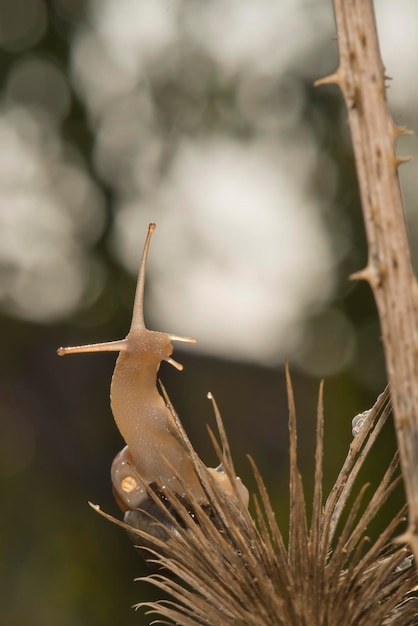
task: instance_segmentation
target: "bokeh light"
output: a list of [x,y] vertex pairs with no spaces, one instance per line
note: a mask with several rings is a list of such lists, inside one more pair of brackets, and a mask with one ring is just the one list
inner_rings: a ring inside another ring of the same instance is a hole
[[[297,348],[307,317],[330,300],[336,275],[329,236],[322,214],[334,201],[333,164],[321,155],[303,119],[304,92],[288,79],[283,79],[282,90],[276,80],[304,59],[303,51],[288,38],[276,36],[285,28],[296,27],[306,34],[303,45],[312,50],[324,40],[332,25],[330,11],[315,12],[318,28],[313,32],[307,15],[296,5],[277,6],[269,1],[256,8],[250,3],[179,3],[127,3],[121,13],[117,1],[92,2],[91,26],[82,28],[75,43],[73,58],[74,78],[97,130],[95,162],[99,175],[116,191],[116,216],[113,249],[124,264],[135,273],[147,220],[157,221],[160,229],[153,246],[150,274],[158,270],[158,283],[151,292],[149,305],[154,320],[164,328],[173,326],[199,338],[199,350],[229,357],[277,364]],[[237,103],[215,102],[212,113],[207,111],[211,89],[221,89],[233,80]],[[311,181],[319,169],[327,167],[330,186],[320,205]],[[173,138],[166,135],[162,113],[176,132]],[[175,253],[179,246],[188,252],[188,259]],[[250,23],[254,25],[251,38],[245,37]],[[163,80],[173,91],[161,92]],[[212,124],[204,124],[210,115]]]
[[[158,270],[159,280],[150,297],[149,309],[161,327],[183,325],[200,338],[200,351],[272,364],[289,357],[302,362],[321,308],[325,316],[338,286],[338,267],[351,252],[351,230],[338,206],[335,167],[311,130],[305,116],[306,90],[296,76],[313,77],[325,58],[328,71],[336,61],[331,8],[320,3],[286,2],[213,2],[209,4],[190,1],[125,2],[123,12],[116,0],[91,0],[84,8],[87,19],[77,22],[71,49],[71,80],[53,56],[29,51],[48,32],[47,8],[41,0],[33,0],[25,5],[25,20],[21,20],[23,3],[0,3],[4,49],[27,52],[10,65],[3,91],[2,128],[6,134],[0,158],[16,170],[0,193],[3,230],[1,300],[5,309],[29,320],[48,321],[62,318],[100,295],[101,282],[98,276],[89,248],[100,236],[105,222],[99,191],[70,137],[62,138],[61,128],[70,114],[74,87],[85,105],[93,133],[92,155],[95,172],[111,192],[115,210],[115,228],[110,230],[113,253],[134,274],[147,221],[154,220],[160,224],[149,275]],[[405,46],[393,42],[397,29],[390,2],[376,7],[385,58],[397,77],[397,88],[389,92],[394,106],[412,106],[416,99],[411,88],[404,94],[408,64],[401,59]],[[410,169],[403,174],[412,235],[418,230]],[[176,269],[166,240],[176,233],[178,246],[195,255]],[[57,15],[68,22],[82,15],[80,2],[71,9],[63,0],[56,5]],[[22,223],[33,236],[32,244],[26,245]],[[256,229],[260,223],[270,224],[263,237]],[[236,262],[216,263],[217,258],[233,257]],[[253,337],[250,344],[240,341],[240,334]],[[344,350],[335,334],[336,353]],[[23,174],[29,162],[35,174]],[[322,178],[325,182],[318,191],[314,184]],[[298,31],[298,39],[286,34]]]
[[92,272],[91,263],[86,250],[86,243],[91,244],[100,234],[103,223],[101,195],[87,175],[77,156],[66,150],[50,122],[44,115],[37,115],[26,108],[5,106],[0,112],[0,301],[8,312],[28,320],[47,321],[65,317],[81,305]]
[[12,106],[19,104],[41,109],[48,115],[49,119],[54,118],[58,122],[64,121],[69,111],[70,103],[70,92],[67,79],[62,68],[49,59],[30,55],[14,65],[8,77],[5,92],[5,99]]
[[47,12],[44,0],[14,0],[12,3],[7,0],[0,0],[0,47],[7,51],[14,52],[22,51],[39,42],[44,35],[47,27]]
[[199,338],[198,349],[232,358],[245,358],[266,363],[277,363],[296,346],[303,324],[305,311],[320,308],[332,292],[334,264],[318,206],[301,191],[307,182],[302,179],[297,187],[291,173],[293,168],[298,168],[301,179],[304,173],[301,164],[309,171],[309,138],[306,134],[299,140],[278,149],[267,142],[244,142],[218,137],[180,145],[166,183],[146,207],[128,206],[117,213],[116,247],[120,257],[134,272],[138,262],[138,232],[145,215],[162,223],[162,228],[154,237],[150,266],[159,276],[149,296],[153,317],[161,328],[173,327]]

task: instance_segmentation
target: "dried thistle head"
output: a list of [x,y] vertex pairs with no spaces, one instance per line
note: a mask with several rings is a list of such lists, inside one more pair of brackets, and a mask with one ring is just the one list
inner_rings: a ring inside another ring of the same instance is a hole
[[[418,599],[414,594],[418,579],[415,565],[407,548],[393,541],[406,511],[400,510],[373,544],[367,541],[366,530],[400,480],[395,474],[398,464],[397,456],[391,461],[378,487],[365,503],[366,494],[363,486],[349,506],[356,479],[390,412],[389,392],[385,390],[367,414],[363,426],[354,438],[336,481],[324,504],[322,495],[323,419],[322,385],[318,401],[314,492],[311,521],[308,525],[303,487],[297,461],[296,413],[290,376],[287,371],[287,387],[289,402],[290,460],[290,504],[289,539],[286,547],[276,520],[265,486],[254,462],[250,459],[258,488],[254,501],[255,520],[238,497],[227,499],[195,453],[171,405],[169,405],[208,499],[209,507],[202,508],[185,484],[186,499],[167,492],[162,499],[157,489],[149,489],[150,510],[143,513],[150,518],[149,530],[129,528],[136,537],[135,543],[147,553],[147,558],[157,571],[143,578],[171,595],[172,599],[139,604],[160,618],[153,623],[184,625],[313,626],[406,626],[418,623]],[[225,472],[232,484],[236,484],[236,477],[227,439],[218,409],[214,405],[221,446],[211,437]]]

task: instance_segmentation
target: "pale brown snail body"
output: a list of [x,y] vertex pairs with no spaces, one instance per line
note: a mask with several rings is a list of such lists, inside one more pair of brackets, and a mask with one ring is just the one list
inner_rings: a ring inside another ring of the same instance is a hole
[[[157,387],[157,375],[161,361],[165,360],[181,371],[182,366],[171,358],[173,350],[172,341],[181,341],[195,343],[195,339],[149,330],[144,326],[143,305],[146,266],[151,236],[156,226],[150,223],[144,249],[138,279],[131,326],[127,338],[117,341],[58,349],[58,355],[82,352],[119,351],[111,384],[111,406],[115,421],[127,445],[114,459],[111,471],[113,488],[119,505],[124,512],[142,508],[149,500],[147,489],[153,483],[160,489],[168,489],[180,497],[184,497],[184,486],[200,505],[206,505],[206,495],[189,454],[178,433],[174,419]],[[208,473],[213,477],[226,497],[240,497],[247,506],[249,493],[238,477],[234,489],[225,473],[207,467]]]

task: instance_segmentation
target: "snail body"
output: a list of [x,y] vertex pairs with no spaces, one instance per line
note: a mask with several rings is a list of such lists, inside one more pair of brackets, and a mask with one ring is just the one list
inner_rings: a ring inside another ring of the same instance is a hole
[[[169,489],[180,497],[184,497],[184,488],[203,506],[206,502],[206,496],[189,454],[177,432],[175,421],[157,387],[157,376],[160,365],[163,359],[181,371],[183,366],[172,359],[173,341],[195,343],[196,339],[148,330],[145,326],[143,312],[144,291],[146,267],[151,236],[156,226],[150,223],[141,261],[130,330],[124,340],[62,348],[57,351],[59,355],[84,352],[113,351],[119,352],[112,379],[110,394],[112,412],[117,426],[127,446],[114,458],[111,471],[112,483],[116,499],[123,512],[138,509],[148,501],[147,488],[150,484],[156,484],[162,490]],[[227,497],[234,497],[237,492],[244,502],[248,504],[248,491],[238,478],[235,491],[226,476],[212,468],[207,468],[209,473],[216,481]]]

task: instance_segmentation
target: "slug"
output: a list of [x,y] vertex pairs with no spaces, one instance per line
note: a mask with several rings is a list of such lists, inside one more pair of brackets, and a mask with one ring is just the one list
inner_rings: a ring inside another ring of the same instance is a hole
[[[171,357],[173,350],[172,341],[195,343],[196,339],[149,330],[145,327],[143,309],[146,267],[151,237],[157,225],[150,223],[148,230],[139,271],[131,325],[128,335],[122,340],[71,347],[59,348],[57,352],[60,356],[73,353],[107,351],[119,352],[111,382],[110,397],[112,412],[117,426],[127,446],[114,459],[111,470],[111,475],[114,493],[119,505],[123,512],[135,511],[149,504],[147,489],[150,485],[160,490],[169,489],[181,498],[185,496],[182,482],[200,505],[205,505],[207,499],[188,452],[177,434],[177,428],[173,417],[157,387],[157,374],[162,360],[166,361],[179,370],[184,368]],[[236,497],[235,493],[248,505],[248,491],[238,477],[235,491],[225,473],[214,468],[207,468],[226,497]]]

